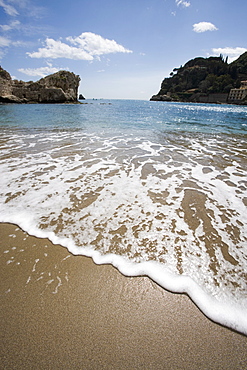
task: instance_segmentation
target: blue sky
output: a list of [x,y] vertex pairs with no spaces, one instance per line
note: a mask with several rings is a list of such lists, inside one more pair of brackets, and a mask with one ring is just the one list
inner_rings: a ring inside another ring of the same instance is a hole
[[222,54],[229,57],[230,62],[247,50],[247,0],[215,0],[83,0],[0,0],[0,64],[15,78],[26,81],[35,81],[46,75],[62,69],[68,70],[80,75],[81,81],[79,91],[87,98],[140,99],[148,100],[152,95],[158,92],[163,78],[168,76],[173,69],[196,57],[205,57]]

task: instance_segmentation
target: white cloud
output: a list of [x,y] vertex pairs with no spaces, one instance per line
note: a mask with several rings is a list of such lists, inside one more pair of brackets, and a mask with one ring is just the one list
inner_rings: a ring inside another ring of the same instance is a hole
[[11,16],[17,16],[19,14],[17,10],[12,6],[8,4],[2,0],[0,0],[0,6],[3,7],[4,10],[6,14],[10,15]]
[[25,47],[25,48],[30,46],[30,42],[22,41],[23,40],[18,40],[16,41],[12,41],[11,44],[12,45],[16,47]]
[[0,59],[2,59],[4,57],[6,48],[7,47],[11,44],[11,40],[2,36],[0,36]]
[[200,22],[193,25],[193,31],[199,33],[205,32],[208,31],[214,31],[219,29],[213,24],[209,22]]
[[180,5],[184,7],[189,7],[191,5],[189,1],[183,0],[176,0],[176,2],[177,6],[181,6]]
[[[39,17],[44,15],[47,11],[45,7],[41,6],[36,6],[33,1],[34,0],[0,0],[0,6],[2,6],[4,10],[8,15],[12,16],[16,16],[20,14],[21,13],[26,15],[24,16],[33,17]],[[11,5],[7,3],[11,3],[13,5]]]
[[[26,7],[30,6],[30,0],[7,0],[9,2],[13,4],[15,4],[20,8],[28,8]],[[31,0],[32,1],[34,0]]]
[[90,32],[86,32],[77,37],[72,37],[70,36],[66,38],[66,41],[75,46],[72,46],[67,43],[63,42],[59,40],[57,41],[48,37],[45,42],[45,47],[39,48],[37,52],[27,53],[31,58],[50,58],[54,59],[59,58],[64,58],[76,60],[92,60],[100,55],[112,53],[116,53],[120,52],[125,53],[131,53],[132,51],[125,48],[113,40],[105,39],[99,35]]
[[73,47],[60,41],[52,40],[54,39],[47,38],[45,42],[46,46],[43,48],[39,48],[37,52],[27,53],[31,58],[50,58],[54,59],[59,58],[64,58],[78,60],[93,60],[93,57],[86,52],[81,48],[79,48]]
[[52,66],[50,63],[49,65],[45,67],[35,68],[37,69],[27,68],[22,68],[18,69],[18,71],[29,76],[35,76],[44,77],[50,74],[56,73],[57,71],[62,70],[69,69],[67,68],[60,68],[52,67]]
[[225,47],[223,48],[213,48],[212,50],[214,54],[214,56],[219,56],[221,53],[224,57],[228,56],[228,62],[230,63],[237,59],[240,55],[247,51],[247,49],[246,48],[238,47],[232,48],[234,47]]
[[7,38],[0,36],[0,47],[6,47],[10,45],[11,41]]
[[78,46],[87,52],[91,55],[101,55],[105,54],[121,52],[126,53],[130,53],[131,51],[127,49],[126,49],[115,41],[113,40],[105,39],[101,36],[90,32],[87,32],[83,33],[79,36],[74,38],[72,37],[67,37],[66,39],[73,44]]
[[10,24],[6,25],[0,25],[0,28],[4,31],[8,31],[10,30],[19,28],[20,22],[17,20],[10,22]]

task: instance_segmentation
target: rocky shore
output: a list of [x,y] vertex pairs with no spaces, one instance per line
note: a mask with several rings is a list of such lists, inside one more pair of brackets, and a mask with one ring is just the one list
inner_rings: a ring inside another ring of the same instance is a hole
[[68,103],[66,102],[74,103],[78,103],[78,90],[80,79],[80,77],[69,71],[60,71],[40,79],[36,82],[30,81],[28,82],[13,80],[8,72],[1,67],[0,68],[0,102],[5,103]]

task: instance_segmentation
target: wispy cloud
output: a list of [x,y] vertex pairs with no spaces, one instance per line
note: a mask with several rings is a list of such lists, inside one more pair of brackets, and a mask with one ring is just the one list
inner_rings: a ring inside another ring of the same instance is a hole
[[7,37],[0,36],[0,54],[1,58],[5,55],[7,51],[10,46],[19,47],[25,47],[29,46],[29,43],[24,41],[18,40],[14,41]]
[[236,48],[230,47],[225,47],[221,48],[213,48],[212,51],[214,56],[217,56],[221,54],[225,57],[228,56],[228,62],[230,63],[237,59],[240,55],[247,51],[247,49],[242,47],[234,47]]
[[6,3],[6,1],[0,0],[0,6],[4,9],[5,13],[11,16],[17,16],[19,14],[17,10],[11,5]]
[[5,37],[0,36],[0,47],[6,47],[10,45],[11,44],[11,40]]
[[25,17],[34,18],[40,18],[44,16],[47,12],[46,8],[42,6],[36,6],[32,0],[0,0],[0,7],[2,7],[5,13],[10,16],[15,17],[19,17],[17,16],[24,15]]
[[44,67],[36,68],[35,69],[31,68],[22,68],[18,69],[18,71],[29,76],[33,76],[44,77],[50,74],[52,74],[57,72],[60,70],[68,70],[68,68],[58,68],[51,66],[53,65],[49,63],[48,66]]
[[18,29],[20,25],[20,22],[18,20],[14,20],[16,21],[13,21],[8,24],[4,25],[0,25],[0,28],[4,31],[9,31],[14,29]]
[[178,6],[189,7],[191,5],[189,1],[183,0],[175,0],[177,5]]
[[30,6],[32,0],[4,0],[10,3],[14,4],[20,8],[26,8]]
[[5,37],[1,36],[0,37],[0,58],[1,60],[4,56],[6,52],[6,48],[10,46],[11,42],[11,40]]
[[45,47],[39,48],[37,52],[26,53],[32,58],[50,58],[54,59],[59,58],[64,58],[76,60],[85,60],[92,61],[95,57],[99,57],[101,55],[112,53],[132,53],[132,51],[125,48],[113,40],[106,39],[99,35],[90,32],[86,32],[76,37],[72,37],[70,36],[66,38],[67,43],[49,38],[45,39]]
[[210,22],[200,22],[193,25],[193,31],[197,33],[200,33],[208,31],[214,31],[218,30],[218,29],[215,25]]

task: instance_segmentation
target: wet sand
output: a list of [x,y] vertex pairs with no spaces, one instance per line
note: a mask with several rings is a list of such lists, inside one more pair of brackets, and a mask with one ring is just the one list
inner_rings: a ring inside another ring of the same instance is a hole
[[29,236],[14,225],[0,223],[1,285],[1,369],[194,369],[247,369],[247,337],[214,323],[204,316],[186,295],[173,294],[161,288],[146,277],[129,278],[122,275],[114,268],[108,265],[96,266],[90,258],[70,255],[66,249],[60,246],[55,246],[45,239],[39,239]]

